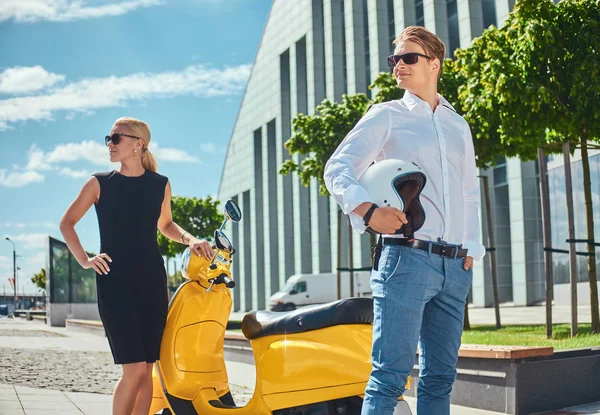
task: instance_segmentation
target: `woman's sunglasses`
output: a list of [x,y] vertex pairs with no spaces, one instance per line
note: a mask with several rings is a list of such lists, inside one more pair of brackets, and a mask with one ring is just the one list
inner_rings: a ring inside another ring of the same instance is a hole
[[406,53],[399,55],[390,55],[387,59],[388,66],[393,68],[402,60],[405,64],[410,65],[417,64],[419,57],[423,57],[429,59],[432,57],[419,53]]
[[125,134],[117,133],[112,134],[114,135],[109,135],[105,136],[105,145],[108,146],[109,142],[112,142],[114,145],[118,145],[120,141],[122,136],[131,137],[131,138],[140,139],[139,137]]

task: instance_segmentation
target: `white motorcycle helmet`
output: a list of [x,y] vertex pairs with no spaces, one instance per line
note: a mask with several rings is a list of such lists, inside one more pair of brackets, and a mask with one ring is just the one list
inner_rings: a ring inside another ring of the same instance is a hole
[[360,184],[368,193],[372,199],[379,207],[390,206],[404,212],[409,220],[410,227],[403,225],[396,233],[409,237],[422,227],[425,221],[425,212],[419,200],[420,194],[426,183],[426,177],[419,166],[413,162],[395,159],[389,159],[372,164],[359,179]]

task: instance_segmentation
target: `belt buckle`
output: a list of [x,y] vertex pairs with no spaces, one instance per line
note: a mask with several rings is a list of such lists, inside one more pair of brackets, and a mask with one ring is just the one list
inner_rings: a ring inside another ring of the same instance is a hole
[[441,256],[449,256],[448,253],[447,249],[451,246],[447,245],[441,245],[440,257]]
[[440,255],[443,256],[452,257],[456,258],[458,254],[458,249],[456,245],[443,244],[441,247]]

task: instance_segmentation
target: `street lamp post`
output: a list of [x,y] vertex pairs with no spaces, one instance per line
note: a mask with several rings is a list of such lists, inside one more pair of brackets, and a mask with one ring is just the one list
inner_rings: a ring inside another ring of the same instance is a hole
[[17,285],[16,268],[17,270],[16,263],[16,248],[15,244],[9,237],[5,237],[6,240],[10,242],[13,246],[13,279],[14,295],[14,299],[13,299],[15,308],[16,310],[17,296]]

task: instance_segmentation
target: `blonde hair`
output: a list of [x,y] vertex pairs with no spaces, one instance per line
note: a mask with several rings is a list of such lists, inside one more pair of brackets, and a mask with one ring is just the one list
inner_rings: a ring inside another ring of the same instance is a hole
[[440,78],[444,59],[446,54],[446,49],[442,40],[432,32],[421,26],[409,26],[404,29],[399,37],[394,40],[393,44],[397,45],[406,41],[410,41],[415,43],[422,47],[426,55],[431,56],[429,57],[439,59],[440,63],[440,69],[438,75],[438,79]]
[[122,117],[115,121],[114,125],[123,125],[129,128],[137,137],[141,138],[144,142],[142,149],[142,164],[144,169],[156,172],[158,168],[156,158],[148,149],[151,139],[150,128],[148,124],[140,120],[128,117]]

